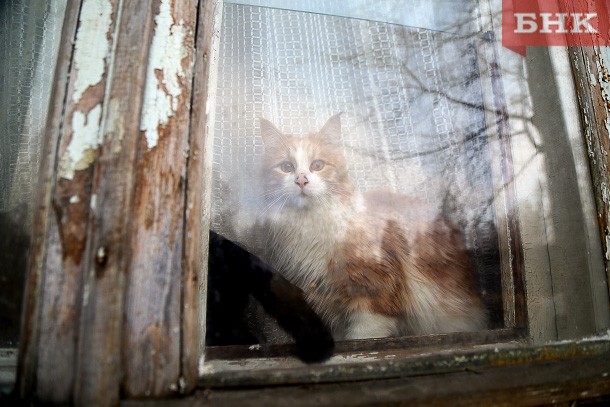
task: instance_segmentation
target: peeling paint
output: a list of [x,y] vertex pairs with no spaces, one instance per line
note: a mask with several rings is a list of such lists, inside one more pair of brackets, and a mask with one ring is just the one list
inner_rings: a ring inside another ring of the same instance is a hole
[[95,152],[99,143],[99,135],[101,114],[102,110],[99,103],[86,115],[79,111],[75,111],[72,117],[72,128],[73,132],[71,141],[66,151],[63,155],[60,162],[59,176],[68,179],[73,179],[75,171],[85,169],[95,160]]
[[108,36],[111,27],[112,3],[108,0],[85,0],[83,3],[80,18],[80,27],[77,34],[74,53],[74,70],[76,77],[74,83],[74,91],[72,97],[74,102],[78,102],[88,87],[96,85],[103,79],[105,68],[104,60],[107,56],[110,49],[110,43]]
[[180,78],[186,76],[182,64],[182,60],[187,54],[183,44],[185,33],[184,21],[180,20],[176,25],[172,12],[170,0],[161,0],[159,13],[155,17],[156,28],[151,47],[144,98],[144,107],[140,126],[140,130],[145,132],[148,148],[150,149],[156,146],[159,136],[159,126],[165,126],[178,109],[178,102],[183,90],[180,84]]
[[205,356],[204,352],[200,352],[200,355],[198,363],[198,372],[199,376],[203,376],[209,369],[207,369],[207,365],[205,363]]
[[[76,37],[72,70],[74,77],[72,99],[75,105],[79,103],[87,89],[100,83],[103,79],[106,68],[105,61],[110,51],[110,34],[112,23],[112,14],[113,8],[110,0],[84,0],[82,6],[79,19],[79,27]],[[66,179],[73,179],[75,171],[85,169],[95,160],[95,153],[99,143],[99,135],[102,111],[102,107],[99,103],[87,112],[75,110],[72,115],[71,122],[72,132],[69,144],[60,161],[59,168],[59,176]]]
[[608,112],[610,112],[610,74],[605,64],[604,63],[604,59],[600,57],[597,62],[599,71],[598,76],[599,76],[598,80],[602,88],[601,95],[605,105],[606,117],[604,124],[607,132],[610,136],[610,117],[608,117]]
[[559,340],[551,341],[547,342],[547,345],[558,345],[575,343],[579,344],[580,343],[600,341],[610,341],[610,329],[607,329],[606,331],[598,333],[599,334],[587,336],[577,340],[576,341],[572,339],[566,340]]
[[473,370],[540,362],[554,361],[585,356],[601,357],[610,351],[610,344],[606,333],[600,337],[592,337],[577,341],[568,341],[540,346],[522,346],[522,342],[510,342],[492,345],[480,345],[464,350],[431,351],[423,354],[402,355],[393,360],[346,360],[342,363],[332,359],[321,364],[307,367],[293,358],[218,359],[209,361],[207,366],[200,366],[200,385],[204,387],[235,386],[239,387],[296,383],[328,383],[349,380],[363,380],[415,376],[463,371],[464,369]]

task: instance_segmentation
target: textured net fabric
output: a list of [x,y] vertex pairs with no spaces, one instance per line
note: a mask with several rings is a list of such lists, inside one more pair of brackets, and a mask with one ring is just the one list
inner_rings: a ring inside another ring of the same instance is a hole
[[487,144],[493,130],[486,127],[478,52],[479,35],[463,35],[372,21],[279,9],[224,3],[216,107],[213,159],[212,229],[249,246],[241,231],[262,207],[256,183],[259,161],[263,148],[258,124],[260,116],[270,120],[284,132],[302,134],[316,131],[332,115],[342,111],[343,140],[350,173],[360,190],[385,189],[416,196],[445,213],[462,229],[481,276],[481,288],[486,296],[499,294],[500,274],[497,237],[493,205],[492,165]]
[[[37,178],[42,136],[45,126],[53,73],[59,45],[65,1],[35,2],[20,0],[6,0],[0,6],[0,70],[1,74],[0,81],[0,211],[6,211],[24,206],[29,207],[33,200],[34,188]],[[31,210],[24,210],[28,224]]]
[[14,346],[18,337],[23,288],[38,175],[41,145],[46,123],[48,107],[66,3],[66,0],[40,1],[18,0],[2,0],[0,4],[0,328],[0,346]]

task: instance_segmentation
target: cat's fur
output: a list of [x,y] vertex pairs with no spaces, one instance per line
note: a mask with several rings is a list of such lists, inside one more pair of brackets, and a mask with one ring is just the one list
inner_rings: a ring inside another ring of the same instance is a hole
[[340,115],[330,118],[319,132],[302,137],[284,134],[268,121],[261,118],[261,135],[264,142],[263,177],[265,205],[259,220],[266,239],[266,259],[292,282],[302,288],[313,307],[331,327],[335,339],[353,339],[477,330],[486,329],[486,311],[475,290],[475,278],[466,248],[459,232],[445,219],[414,198],[383,191],[360,194],[349,177],[342,146]]

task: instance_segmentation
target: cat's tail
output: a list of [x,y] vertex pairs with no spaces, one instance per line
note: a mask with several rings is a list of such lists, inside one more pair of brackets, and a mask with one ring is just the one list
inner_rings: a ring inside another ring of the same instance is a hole
[[238,260],[239,266],[245,271],[239,275],[244,278],[249,292],[259,301],[267,313],[276,319],[280,327],[286,331],[295,341],[297,356],[306,363],[322,362],[332,356],[334,349],[334,342],[330,331],[306,300],[301,289],[292,284],[266,263],[237,244],[211,231],[211,236],[218,245],[222,246],[225,255],[234,260]]
[[322,362],[332,356],[334,349],[334,341],[329,330],[305,299],[303,291],[291,283],[278,273],[273,270],[266,264],[256,257],[252,256],[252,264],[258,272],[250,273],[250,278],[252,285],[252,294],[262,305],[266,312],[275,318],[282,329],[291,335],[295,341],[297,356],[306,363]]

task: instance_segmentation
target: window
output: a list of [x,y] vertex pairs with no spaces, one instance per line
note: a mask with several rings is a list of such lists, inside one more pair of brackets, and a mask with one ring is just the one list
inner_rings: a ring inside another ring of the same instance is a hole
[[[434,339],[442,343],[491,343],[513,339],[540,343],[595,334],[608,328],[607,286],[597,232],[585,151],[581,140],[573,86],[566,80],[570,77],[568,56],[560,50],[530,50],[538,56],[527,61],[502,48],[493,29],[497,14],[474,1],[429,4],[422,2],[387,2],[370,10],[365,2],[355,2],[345,7],[330,2],[224,2],[220,29],[213,154],[212,229],[264,257],[275,258],[267,250],[273,242],[256,223],[268,218],[273,202],[260,197],[266,192],[257,182],[265,151],[258,118],[268,118],[283,132],[302,135],[317,131],[331,115],[341,111],[342,141],[349,172],[360,191],[383,189],[416,197],[449,218],[463,235],[478,277],[478,286],[490,319],[485,333],[449,335]],[[255,357],[255,362],[232,363],[233,348],[225,355],[220,347],[206,353],[207,372],[219,373],[226,369],[250,371],[256,367],[282,366],[256,359],[261,349],[240,352]],[[429,344],[430,338],[363,341],[337,344],[338,350],[386,351]],[[260,337],[281,342],[282,338],[263,319]],[[559,123],[555,112],[562,111]],[[250,312],[250,322],[258,314]]]
[[[342,9],[335,2],[223,1],[144,1],[85,0],[67,2],[49,104],[41,145],[38,191],[32,201],[32,225],[16,386],[18,396],[56,403],[118,403],[121,398],[164,397],[203,388],[341,382],[402,377],[559,359],[563,370],[586,363],[586,372],[574,379],[585,390],[587,381],[607,390],[600,360],[608,354],[608,303],[605,180],[606,96],[595,86],[607,83],[604,68],[605,55],[589,49],[532,48],[525,59],[499,46],[500,2],[385,2],[388,8],[357,1]],[[477,272],[477,285],[491,319],[487,330],[338,341],[330,361],[307,366],[294,357],[291,343],[206,346],[205,341],[206,300],[215,294],[206,290],[209,227],[257,253],[257,242],[241,235],[256,219],[254,173],[264,149],[258,117],[269,119],[280,131],[300,134],[318,130],[330,116],[339,112],[348,172],[360,192],[380,188],[413,196],[445,215],[460,230]],[[562,401],[585,396],[562,390]]]

